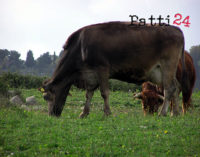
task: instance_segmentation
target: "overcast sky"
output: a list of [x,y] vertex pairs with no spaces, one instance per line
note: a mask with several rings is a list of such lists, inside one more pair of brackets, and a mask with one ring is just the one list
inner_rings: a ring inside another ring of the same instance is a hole
[[147,22],[149,17],[152,15],[157,18],[160,15],[165,18],[170,14],[170,24],[173,24],[175,14],[180,13],[183,19],[188,16],[189,16],[190,27],[185,27],[183,24],[179,26],[183,31],[185,36],[185,44],[186,50],[189,50],[192,45],[200,45],[200,0],[133,0],[0,0],[0,49],[16,50],[20,53],[22,59],[26,59],[26,54],[29,49],[33,51],[35,58],[48,51],[51,55],[55,51],[57,55],[62,51],[62,47],[68,36],[79,28],[91,24],[109,21],[131,21],[129,15],[136,15],[140,18],[146,18]]

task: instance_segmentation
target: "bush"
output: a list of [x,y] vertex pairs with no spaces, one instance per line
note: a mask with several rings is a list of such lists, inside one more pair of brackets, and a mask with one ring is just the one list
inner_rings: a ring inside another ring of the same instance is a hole
[[[30,75],[23,75],[15,73],[13,73],[7,72],[9,73],[4,73],[1,75],[0,76],[2,83],[3,84],[0,90],[4,93],[4,90],[8,89],[8,84],[10,88],[27,88],[25,89],[37,88],[41,87],[43,81],[47,79],[47,77],[42,77]],[[131,90],[133,92],[137,90],[140,90],[141,88],[140,86],[133,84],[120,81],[111,79],[109,82],[109,84],[110,90],[115,91],[125,91],[127,92]],[[73,86],[72,89],[74,88]],[[5,83],[6,81],[6,85]]]
[[0,107],[9,107],[11,104],[8,97],[2,96],[0,96]]
[[42,82],[46,79],[48,78],[46,77],[41,77],[29,75],[23,75],[15,73],[10,73],[10,72],[8,73],[3,73],[0,77],[3,83],[6,82],[8,83],[6,84],[8,84],[10,88],[24,88],[28,89],[35,88],[39,88],[42,84]]
[[0,76],[0,97],[3,96],[7,96],[8,95],[8,91],[9,87],[7,83],[7,81],[3,80]]
[[116,80],[111,79],[109,82],[109,84],[110,90],[115,91],[126,91],[126,92],[130,91],[135,92],[137,90],[141,90],[141,86],[139,86],[135,84],[124,82]]

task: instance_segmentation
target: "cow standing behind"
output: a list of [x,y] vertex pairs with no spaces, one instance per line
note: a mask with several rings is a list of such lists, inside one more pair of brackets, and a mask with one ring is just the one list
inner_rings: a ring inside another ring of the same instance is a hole
[[[142,92],[133,96],[136,98],[138,98],[142,100],[142,106],[144,113],[145,116],[147,112],[151,114],[155,112],[158,112],[158,108],[162,105],[163,101],[163,90],[156,85],[153,84],[149,82],[146,82],[142,84]],[[186,93],[183,94],[183,97],[182,102],[183,100],[182,107],[183,113],[185,114],[189,107],[192,107],[191,101],[192,91],[195,83],[196,77],[195,69],[194,66],[192,58],[188,52],[186,51],[183,53],[185,54],[185,58],[186,70],[188,74],[188,78],[185,85],[189,87]],[[181,83],[182,69],[181,60],[179,60],[179,63],[177,69],[176,77],[180,85],[179,86],[179,94],[182,90]],[[173,108],[173,104],[171,101],[171,106],[170,104],[171,109]]]
[[[183,60],[184,56],[184,37],[182,31],[177,27],[163,24],[162,26],[158,25],[153,26],[149,25],[141,26],[130,25],[130,22],[109,22],[107,23],[96,24],[84,27],[78,30],[71,35],[64,46],[64,52],[50,80],[43,84],[44,92],[44,99],[48,102],[49,108],[49,115],[60,116],[66,100],[67,95],[72,85],[74,85],[80,88],[86,89],[86,104],[80,117],[86,117],[89,113],[91,100],[95,89],[100,88],[101,95],[104,100],[104,114],[107,115],[111,114],[109,103],[109,85],[108,81],[110,78],[132,83],[141,84],[146,81],[150,81],[164,87],[164,95],[165,99],[160,114],[164,116],[167,115],[167,112],[170,101],[173,100],[175,104],[175,108],[173,110],[173,114],[177,115],[178,113],[177,106],[178,108],[178,83],[176,77],[176,69],[173,67],[177,67],[179,59],[182,58],[183,64],[183,70],[185,65]],[[184,93],[187,89],[183,89]]]

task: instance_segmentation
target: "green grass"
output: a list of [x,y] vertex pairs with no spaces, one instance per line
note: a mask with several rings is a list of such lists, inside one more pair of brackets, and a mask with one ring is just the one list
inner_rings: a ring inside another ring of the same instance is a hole
[[76,90],[70,91],[73,97],[68,97],[67,102],[61,117],[60,118],[50,117],[47,114],[47,109],[46,102],[42,99],[42,95],[35,89],[23,90],[22,91],[24,97],[35,95],[40,104],[42,104],[42,110],[27,110],[16,107],[0,107],[0,156],[17,156],[21,157],[26,156],[73,156],[88,157],[92,156],[96,157],[113,156],[139,156],[137,157],[154,156],[158,157],[167,156],[188,156],[195,157],[200,156],[200,93],[194,93],[193,96],[194,109],[189,112],[184,116],[172,117],[158,117],[157,115],[144,117],[143,114],[140,101],[132,99],[132,93],[115,91],[117,92],[111,92],[110,101],[112,115],[108,117],[103,117],[103,102],[99,92],[96,92],[93,98],[90,115],[84,119],[79,119],[85,99],[85,92]]

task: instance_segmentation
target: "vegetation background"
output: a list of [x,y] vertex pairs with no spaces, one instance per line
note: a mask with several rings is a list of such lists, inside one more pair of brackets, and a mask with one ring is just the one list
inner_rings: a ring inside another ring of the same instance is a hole
[[[63,51],[61,51],[59,56],[57,56],[55,52],[51,56],[49,52],[42,54],[39,58],[35,59],[34,57],[34,53],[30,50],[27,52],[27,56],[25,61],[20,59],[20,53],[16,51],[12,50],[13,51],[4,50],[0,49],[0,75],[4,72],[15,72],[19,74],[27,75],[44,76],[51,76],[55,68],[60,56],[62,56]],[[198,46],[192,46],[190,50],[190,55],[192,56],[194,63],[196,71],[197,77],[196,81],[195,88],[196,89],[200,90],[200,45],[196,45]],[[119,85],[119,81],[117,84]],[[120,87],[120,89],[122,88],[124,87]]]

